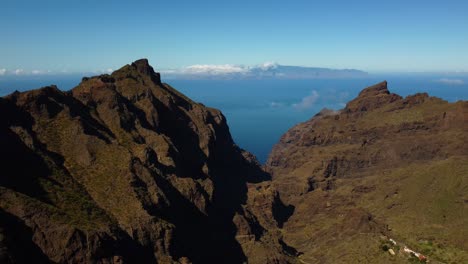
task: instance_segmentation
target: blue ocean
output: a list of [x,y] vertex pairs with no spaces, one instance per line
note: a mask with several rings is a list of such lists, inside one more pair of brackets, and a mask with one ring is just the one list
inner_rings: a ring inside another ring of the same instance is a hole
[[[468,75],[450,76],[451,77],[424,74],[416,75],[395,75],[371,75],[367,78],[345,79],[276,80],[272,79],[266,80],[163,80],[196,101],[208,106],[220,109],[227,118],[231,133],[236,143],[241,147],[255,154],[261,163],[265,162],[272,147],[287,130],[299,122],[303,122],[309,119],[323,108],[340,109],[344,107],[347,102],[357,96],[361,89],[387,79],[389,91],[405,96],[420,92],[425,92],[452,102],[459,100],[468,100]],[[23,91],[53,84],[64,90],[71,89],[81,81],[81,76],[38,76],[34,78],[8,79],[0,79],[0,96],[6,95],[16,90]]]

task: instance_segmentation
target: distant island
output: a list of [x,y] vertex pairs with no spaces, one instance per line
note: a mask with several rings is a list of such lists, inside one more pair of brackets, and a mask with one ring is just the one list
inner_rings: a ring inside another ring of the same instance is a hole
[[358,78],[367,77],[368,73],[364,71],[353,69],[335,69],[315,67],[291,66],[282,65],[275,63],[265,63],[263,64],[254,66],[234,65],[229,64],[221,65],[194,65],[179,69],[175,69],[162,71],[167,79],[230,79],[307,79],[330,78]]

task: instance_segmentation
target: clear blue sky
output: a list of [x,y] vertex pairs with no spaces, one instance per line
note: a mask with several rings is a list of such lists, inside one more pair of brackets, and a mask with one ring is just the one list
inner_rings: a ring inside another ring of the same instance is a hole
[[174,68],[196,64],[255,64],[271,61],[286,65],[295,65],[361,69],[369,71],[468,71],[468,0],[452,1],[415,1],[409,0],[373,1],[270,1],[239,0],[233,1],[191,1],[169,0],[160,1],[50,0],[0,0],[0,69],[42,70],[78,72],[117,68],[138,58],[145,57],[158,69]]

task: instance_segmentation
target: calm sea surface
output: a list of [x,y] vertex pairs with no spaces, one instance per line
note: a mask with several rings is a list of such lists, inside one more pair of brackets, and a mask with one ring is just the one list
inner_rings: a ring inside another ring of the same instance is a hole
[[[404,96],[420,92],[428,92],[430,95],[440,97],[451,102],[459,100],[468,100],[468,76],[449,77],[430,75],[395,75],[379,76],[373,75],[364,79],[332,79],[302,80],[163,80],[196,101],[221,110],[227,118],[231,133],[234,139],[239,146],[255,154],[261,163],[265,162],[272,147],[279,139],[281,135],[294,125],[307,120],[323,108],[340,109],[344,107],[345,103],[357,96],[361,89],[387,79],[390,91]],[[81,76],[40,76],[29,79],[0,79],[0,97],[17,90],[22,91],[52,84],[56,84],[60,89],[67,90],[72,88],[80,82]]]

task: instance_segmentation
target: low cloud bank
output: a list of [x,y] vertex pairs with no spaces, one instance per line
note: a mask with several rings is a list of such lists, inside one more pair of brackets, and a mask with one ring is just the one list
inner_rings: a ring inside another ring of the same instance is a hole
[[248,70],[249,69],[243,66],[238,66],[229,64],[225,64],[223,65],[195,65],[189,66],[180,70],[180,73],[185,74],[221,74],[236,73],[240,73],[247,72]]
[[460,79],[453,79],[447,78],[443,78],[436,81],[436,82],[444,84],[453,85],[463,85],[464,83],[464,81]]
[[260,70],[265,71],[277,68],[279,64],[272,62],[268,62],[253,66],[238,65],[232,64],[222,64],[218,65],[214,64],[198,64],[176,69],[164,70],[160,72],[164,74],[183,75],[215,75],[244,74],[248,74]]
[[319,97],[319,96],[318,92],[314,90],[314,91],[311,92],[311,94],[303,98],[302,98],[301,102],[291,105],[296,109],[301,111],[306,110],[312,108],[315,104]]

